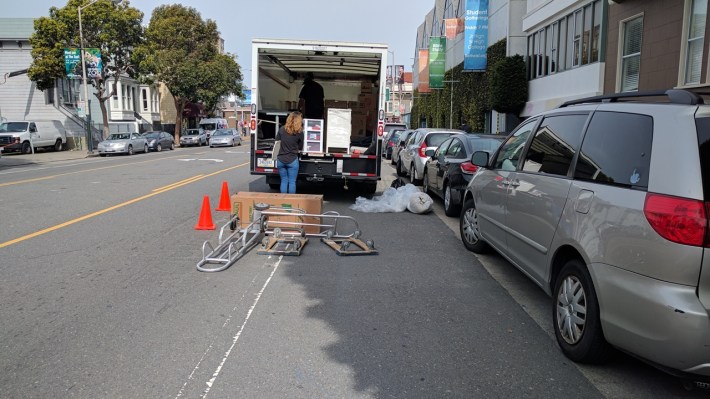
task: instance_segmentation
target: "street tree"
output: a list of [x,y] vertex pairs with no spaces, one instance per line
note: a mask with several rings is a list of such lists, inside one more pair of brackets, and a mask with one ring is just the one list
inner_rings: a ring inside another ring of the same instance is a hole
[[160,6],[153,10],[152,16],[146,31],[146,40],[143,45],[137,48],[134,55],[136,61],[147,80],[164,83],[173,97],[177,117],[175,131],[176,140],[180,138],[183,111],[187,103],[201,101],[208,106],[216,104],[219,97],[234,93],[241,96],[241,73],[234,57],[227,54],[219,54],[218,48],[219,34],[216,23],[211,19],[203,20],[196,9],[176,4]]
[[[103,118],[103,130],[105,136],[109,133],[106,101],[116,94],[116,84],[122,75],[136,76],[136,70],[131,60],[131,52],[143,42],[142,11],[131,7],[128,0],[116,5],[111,0],[97,0],[93,5],[82,9],[82,30],[85,48],[99,48],[103,67],[98,77],[90,79],[89,83],[95,87],[94,95],[99,102]],[[89,3],[85,0],[69,0],[63,8],[51,7],[48,17],[42,17],[34,21],[34,32],[30,39],[33,61],[28,72],[28,77],[37,84],[38,89],[45,90],[54,87],[55,80],[66,76],[64,53],[64,48],[81,48],[78,15],[78,7]]]

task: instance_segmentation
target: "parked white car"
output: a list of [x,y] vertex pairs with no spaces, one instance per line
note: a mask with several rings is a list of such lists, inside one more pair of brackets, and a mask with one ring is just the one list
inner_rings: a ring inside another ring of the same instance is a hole
[[106,156],[110,154],[122,154],[133,155],[136,151],[148,153],[148,145],[146,137],[137,133],[113,133],[105,140],[98,144],[98,152],[100,156]]

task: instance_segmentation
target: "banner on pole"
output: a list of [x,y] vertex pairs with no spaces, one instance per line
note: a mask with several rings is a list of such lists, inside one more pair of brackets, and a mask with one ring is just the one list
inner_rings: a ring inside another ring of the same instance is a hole
[[464,18],[452,18],[450,19],[445,19],[445,30],[447,39],[452,40],[460,33],[464,32]]
[[419,49],[418,52],[418,57],[419,61],[418,66],[418,91],[421,93],[430,93],[429,82],[429,53],[428,49]]
[[[67,77],[71,79],[82,79],[81,53],[80,49],[74,48],[64,48],[65,67]],[[100,49],[96,48],[87,48],[84,50],[85,56],[87,79],[97,79],[101,78],[102,64]]]
[[82,76],[81,63],[81,59],[80,50],[75,48],[65,48],[64,51],[65,64],[65,68],[66,74],[69,79],[80,79]]
[[471,71],[485,71],[487,66],[488,28],[488,0],[467,0],[466,3],[464,41],[464,70]]
[[429,45],[429,87],[432,89],[444,89],[445,62],[446,42],[446,37],[431,37]]

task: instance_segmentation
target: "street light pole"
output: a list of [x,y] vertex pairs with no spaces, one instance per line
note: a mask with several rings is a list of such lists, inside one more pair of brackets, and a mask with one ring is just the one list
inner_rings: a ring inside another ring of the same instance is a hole
[[395,113],[394,110],[394,95],[395,79],[396,75],[395,66],[395,52],[393,51],[387,50],[389,51],[387,52],[392,54],[391,73],[391,82],[390,91],[392,98],[392,111],[393,117]]
[[[85,109],[84,111],[86,116],[85,125],[88,154],[93,154],[93,141],[91,131],[91,114],[90,101],[88,95],[87,75],[85,57],[85,50],[82,25],[82,10],[97,2],[99,0],[93,0],[83,6],[78,6],[78,16],[80,40],[80,50],[82,69],[82,76],[85,105]],[[114,5],[116,5],[122,2],[122,0],[111,0]]]
[[80,58],[82,66],[82,75],[84,98],[85,127],[88,153],[93,154],[93,143],[90,124],[91,116],[88,94],[87,73],[85,59],[85,51],[82,24],[82,9],[91,5],[98,0],[93,0],[87,5],[78,7],[79,35],[80,33]]
[[442,82],[445,83],[451,83],[450,92],[450,127],[448,128],[452,129],[453,127],[453,85],[454,83],[458,83],[461,81],[455,80],[446,80]]

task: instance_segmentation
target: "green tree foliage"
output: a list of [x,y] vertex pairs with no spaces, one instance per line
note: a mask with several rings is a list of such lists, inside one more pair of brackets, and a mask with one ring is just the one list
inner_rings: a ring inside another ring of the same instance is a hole
[[159,6],[153,12],[149,25],[146,30],[146,42],[135,50],[134,58],[147,79],[164,83],[172,94],[177,114],[175,134],[179,141],[182,123],[182,111],[187,103],[201,101],[206,105],[207,109],[214,108],[220,97],[230,94],[241,96],[241,83],[242,77],[239,66],[232,55],[219,54],[217,48],[219,37],[216,23],[211,20],[202,20],[200,13],[193,8],[176,4]]
[[[131,61],[131,51],[143,41],[143,30],[142,26],[143,12],[131,6],[127,0],[117,5],[108,0],[99,0],[82,10],[82,28],[85,48],[99,48],[101,53],[103,68],[98,79],[90,79],[89,83],[96,87],[95,96],[99,100],[104,122],[104,133],[108,134],[108,119],[106,101],[115,94],[115,84],[124,73],[135,77],[135,69]],[[65,77],[64,48],[81,48],[79,28],[78,7],[88,4],[85,0],[69,0],[63,8],[51,7],[48,16],[37,19],[34,24],[35,30],[30,40],[33,62],[28,71],[29,78],[36,83],[40,91],[52,88],[56,79]]]
[[512,113],[517,115],[522,109],[527,101],[528,93],[527,81],[525,71],[525,63],[522,55],[516,55],[511,57],[507,57],[495,64],[491,70],[489,75],[490,95],[491,108],[496,111],[502,113]]
[[[484,72],[468,72],[463,70],[463,62],[446,72],[444,81],[459,81],[453,84],[453,102],[451,94],[452,84],[448,82],[443,90],[433,90],[429,93],[419,93],[416,89],[414,93],[415,100],[412,110],[412,124],[418,127],[421,120],[425,120],[428,127],[448,128],[451,123],[453,128],[460,128],[463,123],[468,124],[473,132],[485,132],[486,113],[492,110],[491,100],[490,75],[493,68],[505,58],[507,40],[503,39],[490,46],[487,50],[487,59],[488,69]],[[527,81],[522,86],[527,98]]]

